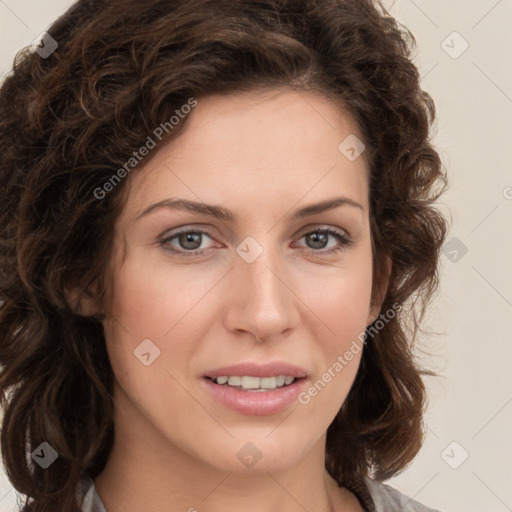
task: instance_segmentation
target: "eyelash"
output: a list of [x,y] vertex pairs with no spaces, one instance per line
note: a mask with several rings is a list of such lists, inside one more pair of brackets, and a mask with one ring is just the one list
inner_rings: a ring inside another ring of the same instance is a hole
[[[309,249],[309,252],[315,255],[322,255],[327,256],[346,249],[352,245],[353,241],[348,237],[342,233],[329,228],[314,228],[313,230],[304,234],[299,238],[301,239],[308,235],[315,233],[324,233],[332,236],[338,240],[342,244],[331,249],[322,251],[323,250],[317,250]],[[176,254],[187,256],[198,256],[202,255],[210,249],[189,251],[179,251],[169,248],[167,244],[174,239],[185,233],[191,233],[205,235],[211,238],[213,238],[207,231],[188,229],[173,234],[160,241],[160,245],[167,251]]]

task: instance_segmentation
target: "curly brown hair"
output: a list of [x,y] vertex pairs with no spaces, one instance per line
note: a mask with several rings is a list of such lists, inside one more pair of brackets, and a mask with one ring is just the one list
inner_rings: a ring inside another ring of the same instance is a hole
[[[74,490],[84,472],[94,478],[103,470],[113,443],[113,374],[106,349],[102,321],[106,315],[85,316],[67,300],[67,290],[78,286],[85,294],[95,283],[96,297],[105,313],[111,290],[110,261],[114,223],[125,203],[126,178],[99,201],[94,192],[118,170],[153,131],[191,97],[288,85],[299,91],[315,90],[334,100],[354,117],[363,135],[368,160],[375,301],[387,273],[386,254],[393,263],[381,310],[404,306],[367,340],[358,374],[348,397],[327,432],[326,470],[343,486],[369,475],[382,481],[404,469],[421,448],[426,397],[421,368],[413,355],[412,345],[439,280],[439,254],[447,228],[445,219],[433,205],[448,183],[440,158],[432,145],[430,129],[436,116],[432,97],[420,88],[419,72],[410,58],[416,43],[412,34],[389,14],[379,1],[353,0],[79,0],[47,30],[59,47],[45,59],[29,47],[17,54],[12,71],[0,88],[0,168],[2,183],[0,199],[0,387],[4,412],[0,448],[7,475],[17,492],[35,499],[34,512],[79,511]],[[58,452],[58,460],[45,470],[30,461],[29,453],[45,440]],[[186,123],[185,118],[165,139],[178,134]]]

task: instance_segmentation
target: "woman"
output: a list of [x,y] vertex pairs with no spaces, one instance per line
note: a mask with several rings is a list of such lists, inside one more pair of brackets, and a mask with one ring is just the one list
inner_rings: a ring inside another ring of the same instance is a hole
[[23,510],[110,512],[193,510],[432,511],[381,482],[402,471],[422,446],[425,391],[410,345],[438,282],[438,257],[445,235],[445,221],[433,205],[446,183],[440,159],[428,138],[435,113],[433,101],[420,87],[418,72],[409,57],[415,39],[378,4],[367,0],[113,1],[81,0],[50,27],[40,49],[22,53],[0,91],[1,189],[0,386],[4,412],[1,436],[3,462],[12,485],[27,498]]

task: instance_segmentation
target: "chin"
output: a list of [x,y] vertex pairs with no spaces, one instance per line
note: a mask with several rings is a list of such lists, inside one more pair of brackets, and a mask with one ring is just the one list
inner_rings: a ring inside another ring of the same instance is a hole
[[289,435],[283,431],[280,437],[273,429],[266,428],[257,435],[239,435],[224,441],[215,446],[209,445],[203,459],[206,463],[220,470],[246,474],[248,473],[279,472],[284,471],[299,463],[312,447],[313,443],[309,447],[301,444],[306,439],[304,431],[297,436]]

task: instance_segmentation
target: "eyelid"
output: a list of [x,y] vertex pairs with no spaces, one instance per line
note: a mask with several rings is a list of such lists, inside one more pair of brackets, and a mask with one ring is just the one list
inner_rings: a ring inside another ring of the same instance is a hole
[[295,237],[299,236],[301,237],[309,233],[319,231],[326,231],[331,230],[336,232],[339,234],[344,236],[348,238],[352,238],[348,230],[342,228],[337,226],[333,226],[329,224],[321,224],[315,223],[317,224],[312,224],[304,227],[297,231]]
[[[213,231],[210,225],[204,224],[194,224],[190,225],[186,225],[177,227],[170,230],[166,230],[159,238],[160,240],[165,239],[187,232],[197,232],[208,235],[209,237],[214,238]],[[316,223],[305,226],[303,226],[292,235],[293,238],[307,234],[313,231],[320,231],[330,229],[338,232],[348,238],[352,238],[351,234],[347,229],[327,224]]]

